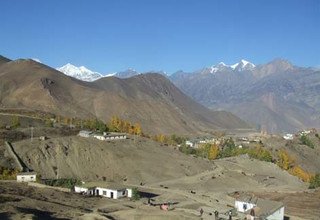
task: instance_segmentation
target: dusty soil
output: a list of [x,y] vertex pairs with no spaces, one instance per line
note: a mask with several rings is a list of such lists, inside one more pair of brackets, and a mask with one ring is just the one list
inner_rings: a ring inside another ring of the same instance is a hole
[[[69,193],[64,193],[50,189],[38,189],[15,183],[1,183],[1,196],[5,196],[4,203],[0,208],[3,217],[12,216],[16,219],[27,218],[37,215],[43,219],[47,218],[104,219],[199,219],[199,211],[201,207],[205,211],[202,219],[213,219],[212,213],[217,209],[225,219],[227,217],[223,214],[234,207],[234,199],[228,194],[238,191],[244,191],[258,193],[263,197],[271,195],[283,195],[279,198],[274,199],[282,201],[287,205],[286,214],[293,219],[298,219],[302,212],[301,206],[308,208],[306,219],[316,219],[319,213],[315,210],[320,202],[318,193],[305,198],[304,203],[309,202],[311,206],[303,206],[303,202],[294,204],[294,195],[303,195],[308,186],[297,178],[280,169],[277,165],[248,158],[248,156],[242,156],[210,161],[182,154],[172,146],[163,146],[148,139],[130,137],[130,139],[112,142],[101,141],[91,138],[83,138],[75,136],[67,137],[52,137],[45,141],[33,140],[35,141],[24,140],[13,143],[14,148],[25,163],[46,178],[65,177],[75,177],[81,180],[111,181],[137,187],[140,191],[151,192],[157,195],[153,198],[155,204],[172,201],[174,210],[167,212],[161,211],[158,206],[147,206],[145,197],[138,202],[126,200],[111,200],[103,198],[89,198]],[[243,217],[239,215],[235,219]],[[8,202],[6,197],[10,197]]]
[[[311,219],[315,220],[319,219],[320,213],[320,190],[310,190],[308,191],[301,192],[295,193],[281,193],[277,192],[261,193],[254,193],[259,197],[283,202],[285,205],[285,212],[286,212],[288,216],[295,216],[299,217],[303,219]],[[295,217],[291,217],[292,220]]]
[[212,169],[213,163],[199,158],[195,158],[183,154],[169,146],[163,146],[149,139],[130,136],[130,139],[106,142],[98,140],[94,138],[84,138],[76,136],[69,136],[71,137],[51,138],[45,141],[34,140],[32,143],[29,139],[13,143],[13,147],[25,163],[31,168],[42,175],[43,178],[68,178],[72,177],[87,181],[88,180],[117,181],[126,180],[126,183],[155,182],[199,173],[205,170]]

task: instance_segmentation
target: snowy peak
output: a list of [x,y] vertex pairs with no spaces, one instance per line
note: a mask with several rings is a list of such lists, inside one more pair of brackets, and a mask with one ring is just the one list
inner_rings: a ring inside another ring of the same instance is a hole
[[252,63],[243,59],[241,61],[237,63],[230,66],[233,70],[241,71],[250,70],[254,69],[255,67],[256,66]]
[[221,62],[218,64],[210,67],[210,73],[214,73],[220,71],[222,71],[228,69],[228,65],[227,65],[223,62]]
[[94,81],[103,77],[103,75],[97,72],[94,72],[90,70],[83,66],[78,67],[69,63],[63,66],[56,69],[66,75],[76,78],[83,81],[87,81],[89,82]]
[[243,59],[241,61],[235,64],[231,65],[227,65],[223,62],[221,62],[215,65],[208,68],[210,73],[213,73],[225,71],[229,70],[230,71],[238,71],[238,72],[242,71],[251,70],[255,68],[255,65],[252,63]]

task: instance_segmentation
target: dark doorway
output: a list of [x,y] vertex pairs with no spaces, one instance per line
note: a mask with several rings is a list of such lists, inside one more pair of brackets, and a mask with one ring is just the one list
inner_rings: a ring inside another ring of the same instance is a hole
[[112,191],[110,194],[110,198],[113,198],[114,197],[114,193]]

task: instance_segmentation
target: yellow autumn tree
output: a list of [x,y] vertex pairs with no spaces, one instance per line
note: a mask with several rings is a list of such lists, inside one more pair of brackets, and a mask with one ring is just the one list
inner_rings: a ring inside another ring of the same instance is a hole
[[279,167],[285,170],[288,170],[293,167],[295,163],[295,159],[291,156],[290,156],[286,150],[281,149],[278,154],[278,161],[277,163]]
[[219,147],[217,145],[213,144],[212,144],[209,149],[208,155],[208,159],[211,160],[212,160],[216,159],[219,153]]
[[289,171],[289,173],[293,175],[298,177],[305,182],[310,182],[310,181],[313,176],[312,174],[306,171],[302,168],[299,166],[296,166],[292,167]]
[[143,134],[142,133],[141,125],[138,123],[137,122],[134,126],[134,134],[139,135]]

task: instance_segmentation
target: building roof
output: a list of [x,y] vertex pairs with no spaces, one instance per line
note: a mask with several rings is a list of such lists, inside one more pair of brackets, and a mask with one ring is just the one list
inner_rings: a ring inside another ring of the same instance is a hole
[[77,185],[77,186],[87,188],[93,188],[97,187],[109,189],[116,190],[121,190],[125,189],[130,188],[130,187],[120,184],[111,183],[103,182],[88,182],[86,183],[81,185]]
[[18,175],[37,175],[37,173],[35,172],[22,172],[20,173],[16,174]]
[[[243,194],[236,198],[236,201],[239,201],[254,204],[257,206],[253,208],[254,214],[254,216],[261,217],[266,217],[272,214],[276,211],[283,207],[285,205],[281,202],[270,200],[262,199],[257,197],[253,195],[249,195]],[[252,212],[252,209],[248,210],[247,209],[246,213],[249,214]]]
[[92,131],[82,130],[78,133],[81,134],[92,134],[93,132]]
[[256,211],[255,209],[256,216],[260,216],[261,217],[265,216],[266,217],[272,214],[276,211],[283,207],[285,205],[281,202],[276,201],[261,199],[259,197],[257,204]]
[[253,195],[242,194],[236,198],[236,201],[239,201],[253,204],[257,204],[258,199],[259,198]]

